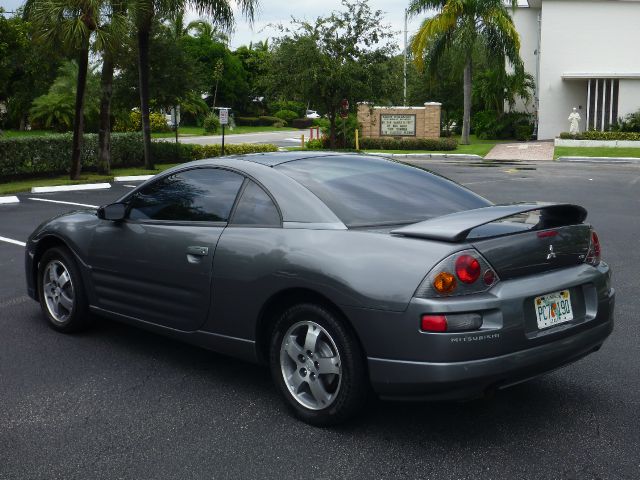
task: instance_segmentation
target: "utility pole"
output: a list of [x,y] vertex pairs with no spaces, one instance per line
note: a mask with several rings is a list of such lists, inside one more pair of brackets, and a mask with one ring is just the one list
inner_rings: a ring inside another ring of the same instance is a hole
[[408,33],[407,24],[408,11],[405,7],[404,14],[404,50],[403,73],[403,105],[407,107],[407,37]]

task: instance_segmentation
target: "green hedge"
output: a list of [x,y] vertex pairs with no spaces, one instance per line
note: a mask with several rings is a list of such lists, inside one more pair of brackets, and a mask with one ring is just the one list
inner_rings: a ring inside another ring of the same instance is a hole
[[640,141],[640,133],[636,132],[606,131],[607,132],[595,131],[587,131],[574,135],[568,132],[564,132],[560,134],[560,139],[585,140],[591,140],[614,141],[618,140],[623,141]]
[[[273,116],[247,117],[240,116],[235,118],[236,125],[241,126],[272,126],[283,123],[283,119]],[[284,120],[284,127],[288,123]]]
[[415,138],[409,139],[381,137],[382,138],[372,138],[366,137],[359,140],[360,149],[400,150],[414,150],[437,151],[449,151],[457,149],[457,140],[452,138],[426,139]]
[[[217,144],[209,145],[183,144],[178,144],[162,141],[164,142],[154,142],[151,144],[153,157],[156,163],[160,164],[171,163],[180,163],[214,157],[221,156],[221,145]],[[238,155],[254,153],[273,152],[278,150],[277,146],[270,144],[227,144],[225,147],[225,155]]]
[[[69,173],[72,148],[72,134],[61,134],[38,137],[23,137],[0,139],[0,178],[20,177],[38,175]],[[179,144],[177,152],[175,143],[167,142],[152,142],[152,152],[155,163],[175,163],[218,156],[222,153],[220,145],[201,145]],[[144,163],[141,133],[112,133],[111,138],[112,168],[140,166]],[[81,160],[83,170],[87,171],[96,170],[98,151],[98,134],[85,134],[84,139]],[[278,151],[277,146],[271,145],[239,144],[240,145],[225,145],[225,155]]]
[[[69,173],[72,150],[72,134],[49,135],[40,137],[24,137],[0,139],[0,177]],[[143,163],[142,148],[142,135],[138,133],[113,133],[111,137],[112,167],[119,167],[135,166]],[[81,162],[84,169],[95,169],[98,155],[98,134],[85,134],[82,151]]]

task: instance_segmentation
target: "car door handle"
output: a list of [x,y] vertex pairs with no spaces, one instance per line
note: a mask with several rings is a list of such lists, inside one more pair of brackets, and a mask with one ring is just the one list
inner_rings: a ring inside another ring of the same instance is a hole
[[209,247],[197,246],[189,246],[186,251],[187,255],[202,256],[207,256],[209,251]]

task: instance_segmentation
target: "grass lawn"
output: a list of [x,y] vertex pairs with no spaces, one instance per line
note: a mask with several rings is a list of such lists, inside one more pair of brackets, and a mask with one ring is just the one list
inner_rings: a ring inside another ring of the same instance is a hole
[[554,156],[554,160],[562,156],[573,156],[596,157],[640,157],[640,148],[635,148],[631,147],[625,148],[601,147],[555,147]]
[[152,170],[146,170],[142,168],[128,168],[112,169],[111,175],[100,175],[96,173],[87,172],[82,174],[80,180],[70,180],[68,175],[49,177],[44,177],[12,181],[4,183],[0,183],[0,195],[5,195],[23,192],[28,192],[32,187],[45,186],[73,185],[87,183],[111,182],[115,176],[142,175],[153,175],[178,164],[163,164],[161,165],[156,165],[156,169]]
[[[225,128],[225,136],[230,135],[250,133],[256,133],[276,131],[297,131],[297,129],[289,128],[284,128],[268,126],[237,126],[231,131],[227,128]],[[179,127],[179,136],[185,135],[196,136],[221,135],[221,129],[216,134],[206,133],[202,127]],[[165,133],[152,133],[152,138],[175,138],[175,132],[167,132]]]
[[[410,150],[380,150],[374,149],[362,151],[366,153],[378,153],[401,154],[406,154],[410,153],[415,154],[429,154],[433,153],[478,155],[484,157],[497,143],[508,143],[515,142],[512,140],[483,140],[477,139],[475,135],[470,135],[470,145],[464,145],[458,144],[457,150],[447,151]],[[287,147],[287,150],[300,150],[300,147]],[[459,135],[456,140],[460,141]]]

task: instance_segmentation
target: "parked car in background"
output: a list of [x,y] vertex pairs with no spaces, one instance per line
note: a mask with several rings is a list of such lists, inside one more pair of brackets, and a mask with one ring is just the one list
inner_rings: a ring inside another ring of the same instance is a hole
[[423,169],[372,156],[318,152],[282,152],[198,161],[180,165],[157,175],[110,205],[77,211],[46,221],[27,239],[26,268],[29,295],[40,302],[45,318],[53,328],[64,333],[88,327],[94,313],[241,358],[269,365],[274,380],[287,404],[299,418],[316,425],[335,424],[359,412],[371,387],[381,398],[420,399],[464,399],[480,396],[561,367],[598,350],[612,330],[615,292],[611,286],[609,266],[601,260],[601,245],[584,208],[572,204],[534,203],[496,205],[454,182]]
[[318,112],[314,110],[306,110],[305,118],[314,119],[321,118],[320,114],[316,113]]

